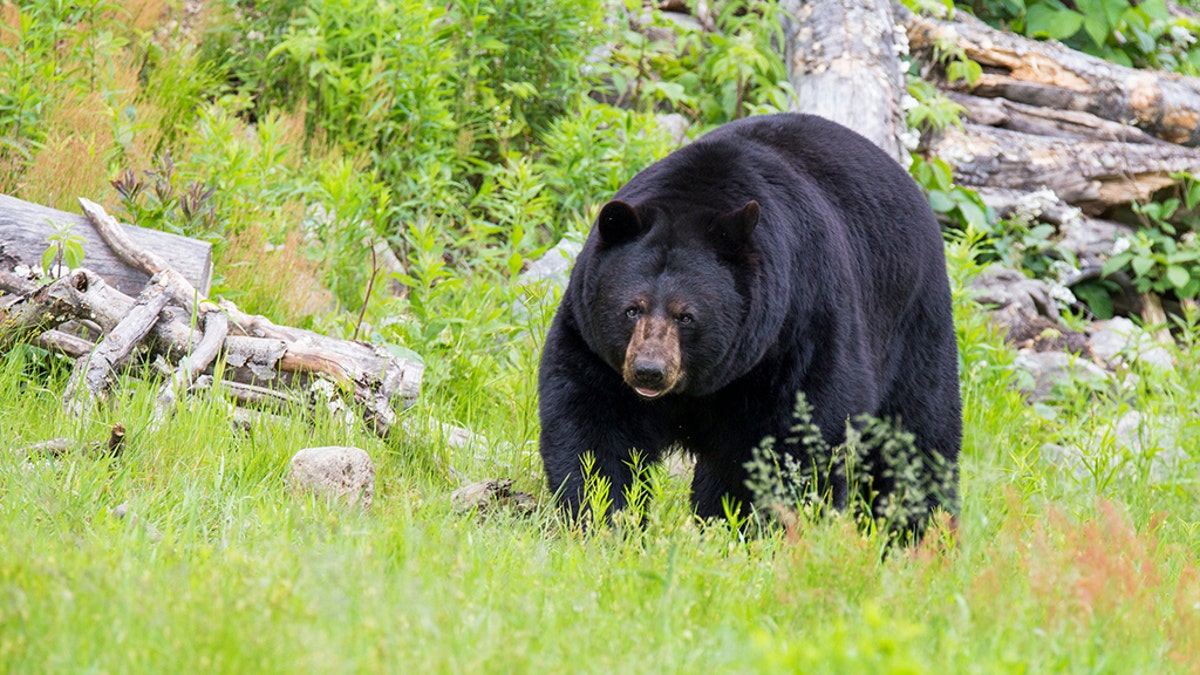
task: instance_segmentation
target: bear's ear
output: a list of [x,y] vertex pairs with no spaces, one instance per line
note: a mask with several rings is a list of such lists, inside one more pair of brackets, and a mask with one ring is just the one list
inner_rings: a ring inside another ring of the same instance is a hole
[[601,241],[608,246],[616,245],[635,238],[644,232],[645,228],[643,223],[633,206],[621,201],[615,200],[609,202],[602,208],[597,220]]
[[718,216],[714,221],[711,232],[717,236],[722,244],[737,249],[744,245],[759,222],[760,208],[757,201],[751,200],[741,208]]

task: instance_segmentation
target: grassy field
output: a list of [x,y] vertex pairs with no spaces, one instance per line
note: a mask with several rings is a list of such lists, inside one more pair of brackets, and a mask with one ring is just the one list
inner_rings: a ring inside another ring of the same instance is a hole
[[[698,672],[931,673],[963,672],[1182,673],[1200,670],[1199,325],[1180,321],[1174,370],[1126,369],[1110,385],[1069,384],[1047,403],[1031,406],[1016,391],[1013,358],[965,291],[984,244],[946,240],[959,328],[965,417],[961,524],[957,537],[933,536],[926,546],[887,553],[882,537],[840,516],[803,521],[797,529],[743,538],[723,523],[697,524],[688,513],[687,478],[654,470],[644,527],[616,527],[580,534],[551,509],[537,454],[536,363],[549,314],[540,289],[519,285],[514,274],[562,235],[586,230],[588,209],[641,166],[670,149],[652,125],[652,107],[672,99],[699,129],[721,121],[723,103],[661,63],[663,98],[620,110],[577,95],[591,85],[572,80],[603,22],[598,3],[464,4],[449,15],[437,4],[352,2],[292,3],[210,3],[195,17],[172,3],[1,3],[0,84],[0,104],[2,191],[70,210],[75,193],[100,199],[127,219],[215,241],[220,291],[275,319],[342,335],[352,331],[371,269],[361,238],[386,237],[406,261],[398,297],[377,282],[363,335],[422,354],[429,369],[421,401],[405,416],[414,431],[385,441],[329,418],[263,423],[241,432],[229,424],[229,402],[214,394],[190,400],[164,426],[151,425],[157,383],[123,377],[113,402],[85,421],[65,416],[60,399],[71,364],[25,345],[0,357],[0,670],[7,672]],[[366,449],[377,464],[377,491],[369,513],[289,493],[282,482],[290,455],[303,447],[347,444]],[[449,494],[466,482],[507,476],[541,504],[532,515],[455,513]],[[115,421],[129,430],[120,456],[29,457],[23,447],[50,438],[102,439]],[[450,61],[414,60],[392,108],[376,110],[372,62],[439,51]],[[747,84],[737,98],[769,110],[774,64],[742,75],[705,60],[691,70]],[[488,40],[579,41],[547,52],[566,65],[523,62]],[[435,421],[463,425],[489,439],[485,447],[453,450],[433,430]],[[747,54],[762,36],[730,30],[711,55]],[[210,218],[179,209],[192,183],[212,188]],[[109,183],[128,170],[148,185],[137,199],[123,198]],[[1077,467],[1048,462],[1046,444],[1080,448]],[[579,35],[564,35],[555,11],[587,14]],[[1138,444],[1121,441],[1116,423],[1139,411]],[[229,46],[231,33],[255,33],[245,52]],[[1178,449],[1177,461],[1155,469],[1160,451]],[[322,49],[302,50],[304,36],[323,36]],[[560,111],[518,83],[565,102]],[[335,215],[324,221],[310,216],[316,202]],[[439,29],[401,32],[402,20]]]

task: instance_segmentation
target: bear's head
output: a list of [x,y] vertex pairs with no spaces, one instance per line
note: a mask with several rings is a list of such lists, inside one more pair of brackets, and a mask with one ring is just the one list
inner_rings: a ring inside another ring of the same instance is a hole
[[732,211],[716,211],[685,204],[641,204],[636,206],[614,200],[603,206],[595,227],[597,267],[589,288],[587,319],[591,329],[589,341],[602,358],[621,375],[628,386],[642,398],[650,401],[670,394],[703,395],[719,389],[731,379],[726,367],[728,356],[741,338],[747,307],[747,271],[751,236],[759,220],[759,206],[754,200]]

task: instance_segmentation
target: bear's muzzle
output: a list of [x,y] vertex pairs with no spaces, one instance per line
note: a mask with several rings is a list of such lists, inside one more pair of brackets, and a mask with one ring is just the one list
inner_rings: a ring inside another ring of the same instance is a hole
[[678,327],[674,321],[665,316],[642,316],[635,326],[626,351],[623,370],[624,381],[641,397],[648,400],[658,398],[672,391],[679,383],[682,377],[681,356]]

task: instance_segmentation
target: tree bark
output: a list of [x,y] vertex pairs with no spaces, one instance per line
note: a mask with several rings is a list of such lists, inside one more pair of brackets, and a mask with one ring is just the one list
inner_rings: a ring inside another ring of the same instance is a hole
[[1200,150],[1180,146],[1058,139],[968,123],[961,128],[948,127],[930,147],[932,152],[951,165],[958,181],[963,185],[1033,191],[1045,187],[1051,189],[1062,199],[1091,215],[1099,214],[1114,206],[1147,199],[1157,190],[1176,184],[1175,172],[1200,173]]
[[965,111],[965,119],[978,124],[1054,138],[1072,140],[1111,141],[1131,143],[1171,145],[1165,141],[1150,135],[1135,127],[1104,119],[1086,112],[1063,110],[1034,106],[999,98],[986,98],[955,92],[947,92],[948,97],[963,107]]
[[842,124],[865,136],[899,162],[907,163],[908,151],[898,134],[903,127],[901,96],[907,89],[897,56],[892,8],[887,0],[784,0],[785,56],[790,80],[796,93],[795,111],[818,115]]
[[[43,252],[48,248],[48,237],[55,233],[56,224],[70,226],[70,234],[83,237],[84,265],[98,274],[114,287],[127,295],[135,296],[147,285],[152,274],[126,264],[108,246],[86,217],[53,209],[23,201],[6,195],[0,195],[0,269],[9,273],[19,263],[31,266],[40,264]],[[208,243],[168,233],[125,225],[118,228],[140,248],[154,253],[170,267],[178,272],[203,294],[207,294],[211,283],[212,270],[211,247]]]
[[983,66],[983,75],[972,85],[960,81],[942,85],[983,96],[1004,98],[1026,104],[1059,110],[1082,111],[1119,123],[1128,121],[1149,134],[1170,142],[1190,146],[1200,145],[1200,79],[1161,72],[1132,69],[1075,51],[1053,41],[1041,42],[996,30],[960,10],[952,21],[903,12],[911,49],[929,63],[937,63],[932,53],[942,44],[957,44],[967,56]]

